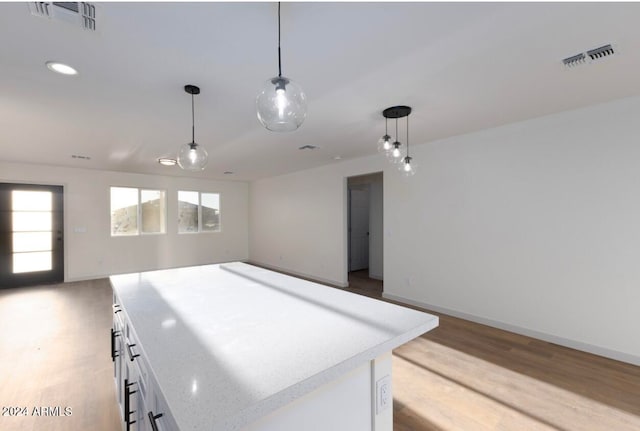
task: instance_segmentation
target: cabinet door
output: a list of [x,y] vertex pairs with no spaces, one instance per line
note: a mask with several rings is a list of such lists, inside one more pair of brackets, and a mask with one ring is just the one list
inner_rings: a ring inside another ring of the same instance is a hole
[[114,359],[113,363],[114,369],[114,375],[116,390],[116,396],[121,413],[123,412],[123,390],[124,392],[123,383],[124,379],[123,370],[123,345],[122,328],[117,319],[114,319],[114,334],[112,334],[114,346]]
[[141,420],[141,413],[144,409],[144,405],[140,401],[141,393],[140,395],[139,378],[135,365],[128,361],[123,361],[123,366],[125,371],[124,390],[123,394],[124,402],[124,411],[125,431],[140,431],[144,425]]
[[[157,392],[157,387],[154,385],[153,402],[148,404],[152,407],[148,410],[157,418],[154,420],[157,431],[177,431],[178,429],[168,408],[162,397]],[[149,419],[149,423],[151,423],[151,419]]]

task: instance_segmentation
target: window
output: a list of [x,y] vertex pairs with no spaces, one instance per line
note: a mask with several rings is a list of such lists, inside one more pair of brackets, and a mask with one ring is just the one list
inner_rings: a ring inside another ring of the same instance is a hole
[[151,190],[122,187],[111,187],[111,236],[123,236],[145,234],[158,234],[166,232],[166,205],[165,192],[161,190]]
[[219,194],[215,193],[201,193],[201,213],[202,223],[201,230],[207,232],[213,232],[220,231],[220,209],[219,200],[220,202]]
[[220,195],[217,193],[202,193],[194,191],[178,191],[178,233],[185,233],[208,232],[219,232],[221,229],[220,216]]
[[39,271],[47,271],[52,269],[52,248],[52,192],[44,191],[30,191],[12,190],[12,226],[13,273],[21,273]]
[[143,234],[152,233],[164,233],[166,224],[165,192],[158,190],[140,190],[141,216],[141,231]]

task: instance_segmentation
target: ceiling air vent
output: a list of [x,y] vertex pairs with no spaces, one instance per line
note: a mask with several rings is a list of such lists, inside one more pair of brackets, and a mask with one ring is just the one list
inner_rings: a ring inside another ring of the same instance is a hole
[[594,49],[587,52],[587,55],[593,60],[599,59],[604,57],[609,56],[614,54],[614,51],[611,45],[606,45],[599,48]]
[[299,150],[313,150],[318,148],[317,146],[311,145],[305,145],[300,147],[299,146]]
[[584,63],[586,58],[585,53],[581,53],[564,59],[563,62],[565,66],[569,67],[573,67]]
[[585,53],[580,53],[567,58],[563,59],[563,64],[567,67],[572,67],[580,65],[587,63],[588,58],[589,59],[589,63],[612,55],[614,54],[614,48],[609,44],[598,48],[590,50]]
[[92,31],[96,31],[96,7],[94,4],[85,2],[28,2],[30,14],[46,18],[69,23],[79,26],[87,30]]

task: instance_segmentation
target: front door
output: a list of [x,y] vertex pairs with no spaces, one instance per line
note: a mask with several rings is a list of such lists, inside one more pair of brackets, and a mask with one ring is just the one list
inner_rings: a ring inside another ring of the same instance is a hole
[[0,183],[0,288],[25,286],[39,284],[64,282],[63,242],[63,186],[54,186]]

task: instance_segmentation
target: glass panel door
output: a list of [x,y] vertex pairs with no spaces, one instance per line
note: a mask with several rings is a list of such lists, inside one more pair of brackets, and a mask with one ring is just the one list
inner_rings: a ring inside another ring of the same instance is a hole
[[63,260],[62,187],[18,184],[0,184],[0,287],[14,287],[45,283],[62,282],[64,277]]
[[[12,190],[12,231],[13,273],[21,273],[41,271],[50,271],[52,267],[52,191],[36,191]],[[22,222],[23,218],[31,223]]]

